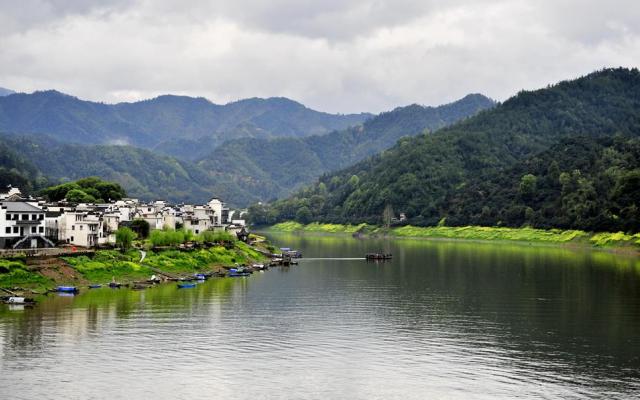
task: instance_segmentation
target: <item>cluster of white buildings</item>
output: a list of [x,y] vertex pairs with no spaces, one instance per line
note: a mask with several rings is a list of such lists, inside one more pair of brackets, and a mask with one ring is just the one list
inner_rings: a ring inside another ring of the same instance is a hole
[[245,222],[241,219],[232,219],[233,215],[221,200],[214,198],[204,205],[172,205],[162,201],[147,203],[141,202],[136,199],[126,199],[104,204],[69,204],[65,202],[49,203],[43,200],[23,197],[18,189],[11,187],[7,193],[0,193],[0,249],[52,247],[65,244],[83,247],[93,247],[115,243],[115,233],[119,227],[131,225],[134,220],[145,220],[149,225],[150,230],[159,229],[186,229],[196,235],[208,230],[224,230],[237,232],[244,228]]

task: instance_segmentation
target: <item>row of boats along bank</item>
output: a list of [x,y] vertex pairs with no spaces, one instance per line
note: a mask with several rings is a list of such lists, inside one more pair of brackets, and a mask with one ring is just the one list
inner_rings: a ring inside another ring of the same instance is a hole
[[[40,294],[46,295],[54,293],[64,296],[74,296],[85,290],[108,288],[114,289],[127,288],[135,290],[143,290],[164,283],[175,282],[179,289],[195,288],[198,283],[202,283],[211,278],[236,278],[249,277],[255,272],[267,270],[271,267],[283,266],[285,267],[298,264],[297,259],[302,258],[302,252],[283,247],[280,254],[262,253],[270,257],[270,261],[265,264],[260,264],[224,266],[212,271],[207,271],[186,275],[180,275],[149,267],[154,273],[149,279],[125,283],[117,282],[114,277],[110,283],[91,283],[85,286],[79,286],[61,285]],[[25,290],[21,288],[6,289],[0,288],[0,290],[4,296],[0,296],[0,301],[8,305],[35,306],[36,299],[22,295]]]
[[[298,265],[298,259],[302,258],[302,253],[285,247],[280,249],[282,253],[276,254],[264,254],[270,256],[270,261],[266,264],[260,264],[225,266],[213,271],[200,272],[188,275],[178,275],[150,267],[155,272],[149,279],[127,283],[116,282],[115,277],[108,283],[92,283],[83,287],[77,286],[58,286],[43,294],[56,293],[63,296],[75,296],[85,289],[90,290],[104,288],[118,289],[125,288],[136,290],[143,290],[166,282],[176,282],[177,288],[182,289],[194,288],[200,283],[212,278],[234,278],[249,277],[255,272],[267,270],[271,267]],[[6,295],[0,297],[0,301],[10,305],[35,306],[36,299],[21,295],[22,289],[16,288],[11,290],[0,288]],[[364,258],[368,261],[383,261],[392,259],[392,255],[388,253],[367,253]]]

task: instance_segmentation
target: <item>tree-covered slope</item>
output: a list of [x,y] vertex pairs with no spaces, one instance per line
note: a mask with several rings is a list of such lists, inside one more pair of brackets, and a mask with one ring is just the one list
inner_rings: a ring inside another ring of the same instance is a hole
[[71,181],[91,176],[96,176],[106,180],[117,182],[125,189],[130,196],[146,199],[164,199],[176,201],[203,201],[213,195],[214,182],[208,175],[193,165],[167,156],[158,155],[149,151],[128,146],[88,145],[61,143],[49,138],[39,137],[11,136],[2,138],[3,145],[9,147],[21,158],[30,160],[38,171],[49,178],[49,184]]
[[301,138],[289,138],[261,139],[247,138],[228,141],[219,147],[210,155],[200,160],[199,165],[210,171],[222,171],[237,177],[239,181],[262,183],[252,190],[256,196],[256,200],[267,200],[271,198],[286,195],[301,185],[310,183],[324,173],[343,168],[391,146],[401,137],[415,135],[426,131],[433,131],[478,113],[483,110],[493,107],[495,103],[487,97],[474,93],[455,102],[437,107],[426,107],[415,105],[399,108],[379,115],[367,121],[363,125],[323,135],[317,135]]
[[[514,187],[521,183],[522,175],[528,174],[522,168],[509,179],[507,174],[520,164],[565,139],[581,136],[591,138],[618,136],[633,137],[640,134],[640,74],[637,69],[630,70],[621,68],[603,70],[572,81],[566,81],[541,90],[522,92],[493,109],[433,134],[401,139],[393,148],[339,172],[324,176],[314,185],[287,199],[277,202],[267,209],[254,208],[257,222],[291,219],[308,220],[312,219],[334,222],[380,222],[383,210],[390,205],[396,213],[405,213],[410,224],[433,225],[443,218],[457,224],[475,223],[521,225],[523,219],[472,219],[470,214],[478,215],[477,209],[469,210],[472,203],[478,202],[482,207],[493,202],[497,197],[470,188],[483,183]],[[537,217],[526,221],[535,225],[551,224],[542,210],[533,207],[543,207],[542,203],[528,205]],[[593,223],[582,224],[576,215],[569,214],[562,225],[567,227],[596,228]],[[500,207],[518,204],[512,193],[505,195]],[[567,154],[579,151],[575,146],[568,145]],[[455,200],[463,204],[456,211]],[[504,215],[494,209],[494,215]],[[603,211],[601,204],[596,209]]]
[[9,185],[20,188],[25,193],[30,193],[40,183],[44,184],[46,181],[41,175],[37,167],[30,162],[18,152],[17,152],[9,145],[0,141],[0,191],[4,192]]
[[181,155],[180,148],[171,145],[175,139],[188,139],[193,140],[203,137],[213,138],[216,145],[227,139],[249,136],[261,137],[284,136],[301,136],[325,133],[361,123],[372,115],[368,114],[340,115],[317,112],[286,98],[248,99],[224,105],[216,105],[203,98],[165,95],[149,100],[132,103],[121,103],[113,105],[86,101],[54,91],[43,91],[30,94],[21,93],[0,97],[0,131],[35,134],[45,134],[64,142],[91,144],[131,144],[147,148],[170,142],[163,147],[168,151]]

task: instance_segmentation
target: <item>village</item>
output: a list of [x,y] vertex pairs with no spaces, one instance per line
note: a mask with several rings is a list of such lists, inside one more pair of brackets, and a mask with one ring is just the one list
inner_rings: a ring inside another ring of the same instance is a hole
[[133,230],[139,229],[140,221],[151,230],[167,229],[171,230],[183,229],[197,235],[207,231],[225,231],[246,239],[245,221],[240,213],[232,211],[219,199],[214,197],[207,203],[202,205],[180,204],[175,205],[161,200],[146,203],[132,197],[100,204],[81,203],[77,204],[65,201],[49,202],[44,199],[24,196],[18,188],[9,187],[6,192],[0,192],[0,249],[37,249],[63,247],[83,248],[87,249],[113,246],[116,242],[116,231],[122,227],[129,227]]

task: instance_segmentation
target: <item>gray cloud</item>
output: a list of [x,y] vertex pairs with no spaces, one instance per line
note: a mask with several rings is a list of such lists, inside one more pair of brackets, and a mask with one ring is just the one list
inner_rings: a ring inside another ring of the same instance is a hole
[[640,6],[632,1],[555,1],[493,0],[480,2],[468,0],[442,2],[430,0],[364,1],[254,0],[177,2],[167,0],[95,1],[29,0],[21,2],[3,2],[0,6],[0,86],[26,91],[52,87],[84,98],[112,102],[142,99],[164,93],[173,93],[204,96],[218,103],[254,96],[288,96],[318,109],[336,112],[379,111],[410,103],[440,104],[473,92],[481,92],[502,100],[523,88],[536,88],[606,66],[637,66],[640,50]]

